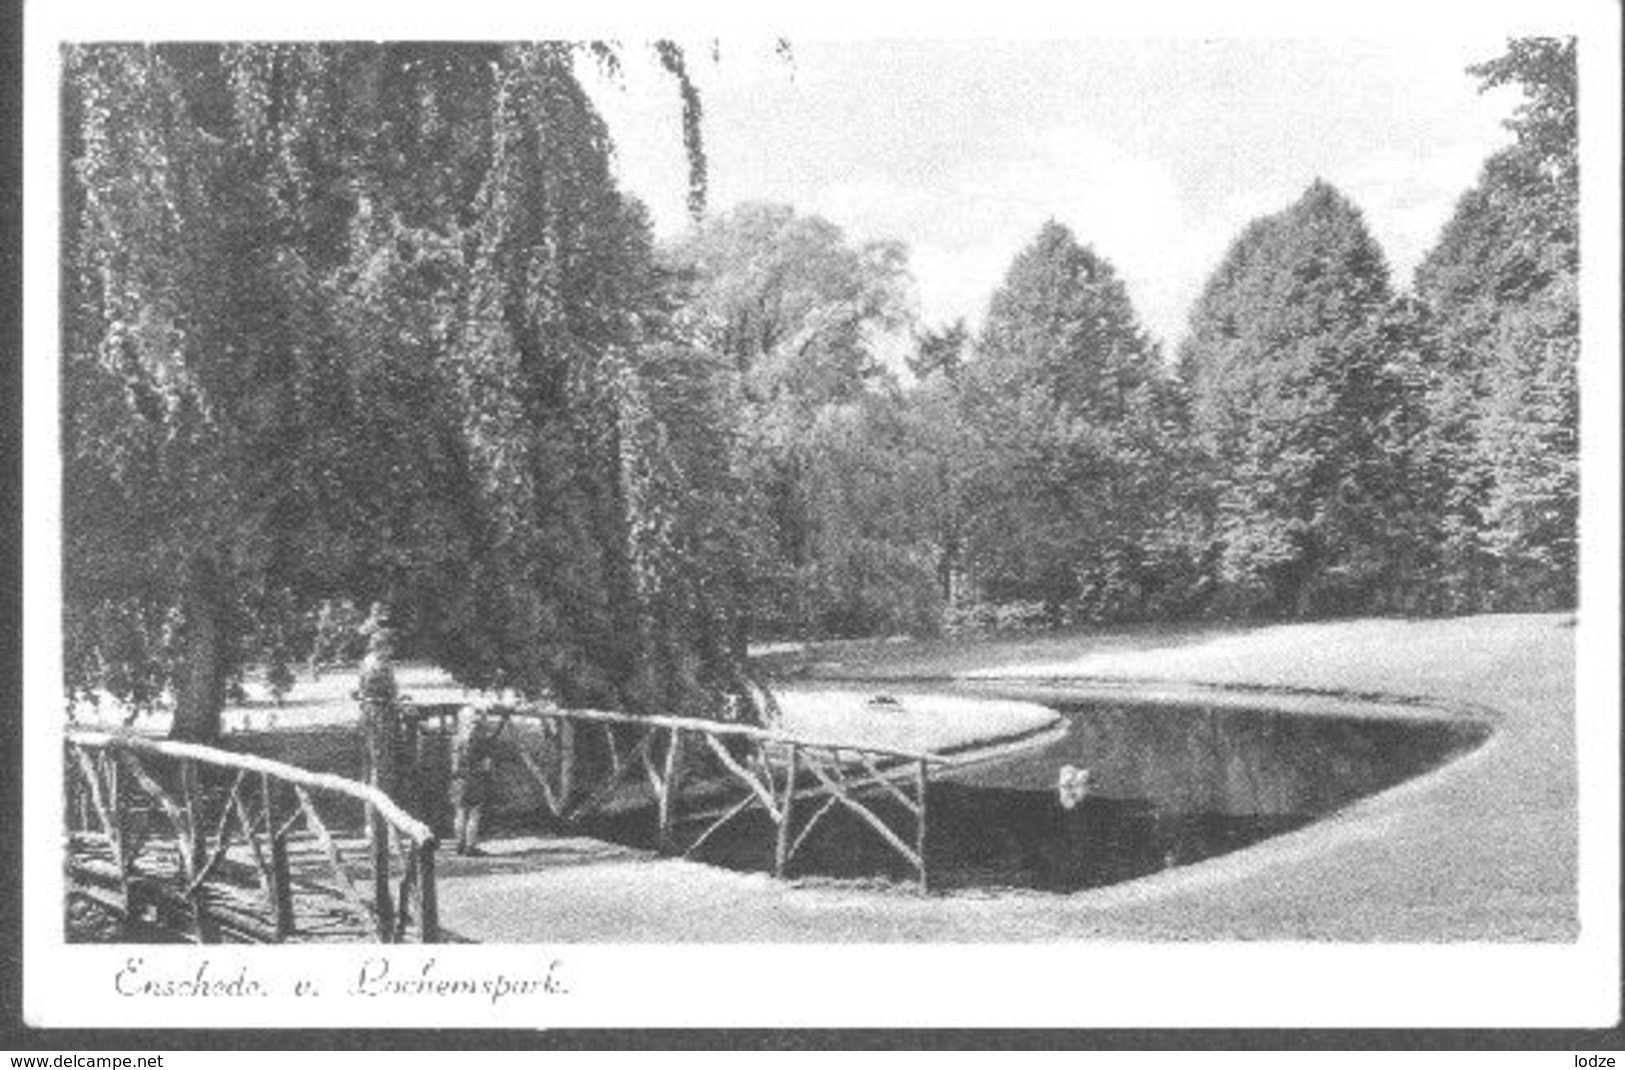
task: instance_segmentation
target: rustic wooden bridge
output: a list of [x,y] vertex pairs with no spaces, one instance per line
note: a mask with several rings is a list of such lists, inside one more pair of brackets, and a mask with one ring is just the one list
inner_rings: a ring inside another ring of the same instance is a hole
[[[494,738],[508,738],[550,819],[575,826],[600,813],[647,806],[652,810],[656,843],[663,853],[691,856],[725,826],[748,813],[765,813],[774,831],[773,872],[782,877],[815,828],[837,808],[856,817],[910,867],[922,891],[930,888],[927,842],[930,784],[933,771],[953,760],[942,755],[860,742],[819,739],[741,723],[539,706],[492,707],[486,715],[495,721]],[[448,733],[459,706],[420,706],[414,719],[421,724],[437,721],[440,734]],[[516,727],[526,721],[538,726],[540,739],[522,735]],[[893,820],[870,800],[888,799]]]
[[[439,925],[435,834],[420,784],[403,779],[399,793],[423,813],[409,813],[399,800],[367,784],[247,754],[124,733],[71,729],[66,734],[67,872],[70,894],[89,898],[117,917],[127,933],[147,931],[200,942],[437,941],[448,938]],[[812,832],[834,811],[846,811],[908,864],[923,892],[931,887],[926,843],[932,770],[951,760],[937,754],[801,736],[745,724],[586,710],[514,706],[489,709],[494,738],[506,742],[539,795],[544,819],[568,827],[605,814],[649,809],[660,853],[691,856],[727,825],[757,811],[771,822],[773,873],[783,877]],[[423,771],[425,758],[448,741],[458,706],[407,706],[401,741],[405,770]]]
[[200,942],[269,942],[347,940],[436,942],[441,940],[435,882],[436,837],[430,828],[368,785],[254,756],[128,734],[69,729],[65,741],[67,764],[67,874],[69,894],[89,898],[117,917],[127,931],[165,932]]

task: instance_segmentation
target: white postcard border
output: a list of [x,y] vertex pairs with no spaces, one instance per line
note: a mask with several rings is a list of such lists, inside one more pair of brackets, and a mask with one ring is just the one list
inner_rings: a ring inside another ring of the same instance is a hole
[[[76,39],[271,37],[527,38],[737,28],[749,36],[781,32],[760,11],[742,17],[727,4],[597,3],[538,15],[536,4],[428,4],[406,19],[396,5],[309,2],[28,4],[25,37],[24,1010],[27,1022],[43,1027],[499,1026],[1593,1026],[1611,1024],[1619,1011],[1619,10],[1602,2],[1305,5],[1167,3],[1091,7],[1064,17],[1036,6],[824,3],[785,13],[782,32],[815,36],[1298,35],[1449,32],[1461,19],[1511,32],[1579,32],[1581,44],[1584,331],[1582,601],[1578,617],[1577,747],[1581,759],[1581,939],[1573,945],[1130,944],[1092,941],[1046,945],[618,945],[291,948],[68,946],[61,941],[60,740],[50,711],[61,705],[56,346],[57,42]],[[267,994],[132,997],[139,979],[194,979],[201,964],[210,983],[259,983]],[[413,976],[494,982],[477,994],[366,992],[384,961],[393,979]],[[497,977],[530,985],[525,993],[495,992]],[[552,975],[554,989],[537,991],[531,981]]]

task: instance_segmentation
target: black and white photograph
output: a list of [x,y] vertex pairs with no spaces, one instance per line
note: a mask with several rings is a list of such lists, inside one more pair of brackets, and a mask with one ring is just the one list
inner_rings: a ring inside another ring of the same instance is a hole
[[1606,1025],[1617,1018],[1619,970],[1619,11],[1608,3],[1381,5],[1366,14],[1252,5],[1086,7],[1065,17],[787,12],[739,26],[701,6],[679,20],[515,9],[323,15],[304,3],[231,21],[184,4],[30,11],[25,457],[26,1009],[31,1025],[94,1026]]

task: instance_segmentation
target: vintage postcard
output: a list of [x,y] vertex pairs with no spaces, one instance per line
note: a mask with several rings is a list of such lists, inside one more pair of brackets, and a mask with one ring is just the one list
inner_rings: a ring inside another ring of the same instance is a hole
[[251,13],[173,3],[31,5],[27,19],[25,1013],[30,1025],[115,1027],[1044,1026],[1599,1026],[1615,1019],[1619,982],[1619,12],[1608,3],[1378,4],[1356,12],[1267,3],[873,10],[846,3],[742,17],[719,6],[259,5]]

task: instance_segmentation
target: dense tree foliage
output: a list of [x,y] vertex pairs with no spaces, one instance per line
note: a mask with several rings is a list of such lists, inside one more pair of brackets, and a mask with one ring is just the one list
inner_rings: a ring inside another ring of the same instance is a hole
[[695,226],[668,249],[655,250],[642,208],[615,188],[609,136],[574,74],[584,55],[615,71],[622,53],[604,45],[101,45],[70,48],[65,61],[62,294],[65,625],[71,691],[108,691],[139,708],[173,698],[177,733],[210,736],[233,672],[258,659],[284,684],[289,661],[341,644],[340,608],[387,601],[408,646],[477,686],[505,685],[571,702],[712,715],[737,693],[749,637],[917,633],[966,622],[1111,620],[1202,613],[1448,612],[1571,605],[1576,597],[1578,480],[1578,185],[1574,42],[1527,38],[1472,72],[1487,86],[1521,87],[1512,145],[1490,159],[1403,294],[1355,205],[1324,181],[1241,232],[1203,290],[1174,363],[1144,331],[1113,265],[1059,223],[1047,223],[1013,261],[981,324],[917,329],[902,246],[851,241],[831,222],[780,205],[749,204],[706,218],[700,102],[680,48],[657,42],[653,58],[678,83]]
[[[753,554],[750,572],[755,626],[760,633],[811,634],[826,626],[842,630],[879,626],[883,618],[852,602],[854,592],[870,581],[883,585],[906,582],[895,574],[909,554],[877,535],[863,488],[849,486],[846,478],[869,480],[866,438],[895,379],[876,354],[884,336],[909,324],[905,254],[896,243],[851,244],[834,224],[780,205],[746,204],[706,221],[669,251],[670,262],[691,281],[684,322],[703,344],[733,365],[742,420],[738,475],[748,495],[746,532]],[[892,452],[877,442],[872,463],[882,463]]]
[[966,564],[980,593],[994,600],[1043,601],[1051,617],[1103,618],[1136,615],[1174,595],[1169,586],[1178,567],[1168,556],[1170,535],[1179,528],[1171,493],[1184,441],[1182,392],[1165,367],[1159,349],[1145,333],[1112,266],[1058,223],[1049,222],[1016,258],[992,299],[973,360],[962,374],[962,416],[976,431],[980,448],[965,490]]
[[1578,217],[1576,76],[1574,40],[1530,39],[1511,42],[1506,55],[1473,69],[1488,87],[1512,83],[1525,89],[1525,100],[1510,123],[1516,143],[1490,159],[1416,274],[1417,293],[1432,307],[1440,373],[1427,396],[1439,462],[1449,473],[1439,581],[1444,609],[1571,605],[1576,594],[1578,479]]
[[1238,238],[1198,302],[1180,359],[1194,392],[1197,428],[1216,463],[1219,496],[1216,524],[1222,547],[1220,578],[1240,608],[1295,614],[1378,607],[1391,578],[1387,523],[1394,493],[1403,485],[1403,460],[1391,439],[1390,411],[1403,391],[1382,343],[1382,325],[1391,300],[1385,260],[1354,205],[1329,185],[1316,181],[1297,203],[1282,213],[1256,221]]
[[178,734],[212,735],[227,675],[253,634],[276,636],[289,609],[332,594],[394,602],[420,648],[466,680],[637,708],[703,706],[736,664],[726,510],[692,515],[689,504],[726,494],[727,428],[711,385],[719,365],[683,341],[641,211],[614,190],[606,132],[573,73],[575,46],[342,45],[87,47],[71,50],[65,87],[64,339],[65,585],[71,687],[104,687],[139,703],[173,689]]
[[1415,297],[1391,294],[1382,258],[1351,203],[1319,182],[1291,209],[1248,226],[1209,282],[1195,310],[1180,360],[1195,397],[1197,426],[1218,473],[1215,518],[1222,604],[1240,610],[1298,614],[1361,611],[1445,612],[1572,605],[1575,593],[1578,480],[1576,366],[1578,348],[1575,79],[1573,41],[1511,41],[1506,55],[1472,69],[1486,86],[1521,85],[1527,97],[1509,124],[1518,141],[1490,159],[1416,274]]

